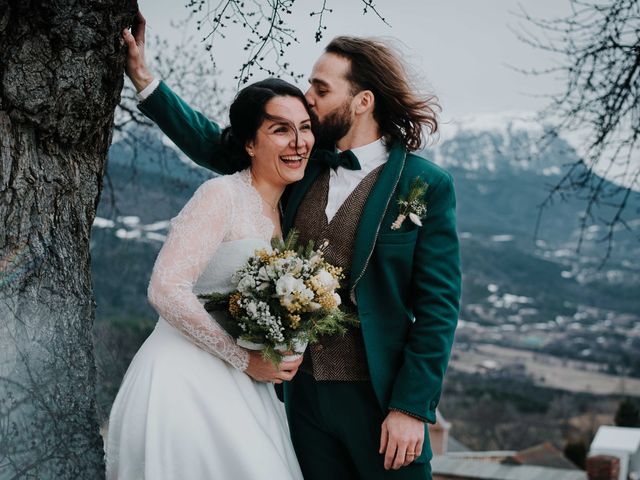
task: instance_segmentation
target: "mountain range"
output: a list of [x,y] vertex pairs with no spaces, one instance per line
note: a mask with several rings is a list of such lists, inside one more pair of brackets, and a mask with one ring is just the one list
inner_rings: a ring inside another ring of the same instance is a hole
[[[559,137],[543,148],[540,144],[540,128],[521,121],[506,120],[498,127],[458,126],[454,133],[421,153],[444,167],[453,175],[456,188],[458,222],[463,268],[463,292],[460,326],[455,340],[461,345],[476,342],[488,342],[596,362],[608,371],[640,376],[640,219],[640,193],[633,192],[629,199],[625,219],[631,230],[616,230],[611,257],[601,266],[608,245],[601,241],[607,230],[600,223],[586,226],[580,252],[576,251],[585,203],[579,197],[556,202],[542,213],[537,235],[535,229],[540,207],[551,187],[559,181],[566,165],[579,160],[574,149]],[[92,234],[92,264],[98,323],[120,318],[156,318],[146,301],[146,288],[156,254],[166,235],[170,221],[202,182],[214,174],[195,165],[178,152],[157,130],[136,128],[124,134],[111,148],[103,192]],[[608,206],[601,205],[595,215],[609,215]],[[616,186],[604,180],[604,186],[614,193]]]

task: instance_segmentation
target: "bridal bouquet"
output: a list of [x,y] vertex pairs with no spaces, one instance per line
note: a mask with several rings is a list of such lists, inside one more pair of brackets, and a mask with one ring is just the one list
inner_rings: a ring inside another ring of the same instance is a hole
[[264,355],[276,363],[282,361],[285,350],[302,353],[307,344],[317,341],[318,335],[344,333],[346,324],[356,321],[340,310],[341,298],[336,291],[343,276],[342,270],[324,261],[323,250],[326,244],[315,250],[312,241],[305,248],[296,246],[298,235],[294,230],[284,239],[272,239],[272,251],[260,249],[233,275],[232,280],[237,288],[228,294],[213,293],[199,296],[206,300],[205,307],[208,311],[228,310],[231,325],[226,325],[228,331],[237,337],[237,343],[246,348],[262,350]]

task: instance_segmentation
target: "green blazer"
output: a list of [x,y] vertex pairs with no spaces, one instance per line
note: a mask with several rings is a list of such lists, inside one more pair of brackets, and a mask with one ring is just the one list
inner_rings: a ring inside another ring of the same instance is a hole
[[[461,281],[458,240],[456,231],[455,198],[452,176],[430,161],[408,152],[398,144],[390,149],[388,160],[367,200],[357,232],[349,288],[358,308],[372,384],[382,409],[394,408],[435,423],[435,410],[439,400],[458,318]],[[198,164],[222,174],[234,173],[239,168],[219,153],[221,128],[191,108],[162,82],[160,86],[139,106],[140,110],[160,127],[179,148]],[[406,195],[412,182],[418,176],[429,184],[426,195],[427,212],[420,228],[407,219],[398,231],[390,228],[398,214],[397,197]],[[287,187],[286,202],[282,228],[285,233],[292,227],[297,209],[307,190],[324,167],[314,162],[312,157],[301,181]]]

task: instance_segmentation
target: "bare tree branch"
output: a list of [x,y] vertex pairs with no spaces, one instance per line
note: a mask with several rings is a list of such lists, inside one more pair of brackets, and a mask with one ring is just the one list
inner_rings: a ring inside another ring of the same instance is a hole
[[[211,59],[215,63],[213,55],[213,44],[216,39],[224,39],[229,28],[236,25],[244,30],[246,41],[243,46],[246,56],[235,78],[239,84],[246,84],[253,76],[256,69],[271,76],[287,76],[295,80],[302,78],[303,74],[297,73],[285,59],[285,52],[291,45],[299,41],[289,19],[297,0],[221,0],[212,3],[207,0],[190,0],[187,6],[193,14],[201,17],[198,21],[198,30],[202,30],[206,33],[202,39],[211,55]],[[332,13],[333,9],[328,6],[328,0],[321,0],[321,5],[318,10],[312,10],[309,15],[318,17],[318,24],[315,34],[316,42],[322,41],[324,29],[326,31],[325,14]],[[386,19],[382,16],[373,0],[360,0],[364,6],[362,14],[372,13],[388,26]]]
[[522,9],[516,15],[527,23],[516,33],[519,39],[534,48],[550,53],[559,59],[559,66],[544,70],[529,70],[524,73],[535,75],[563,73],[565,85],[561,93],[550,97],[549,106],[542,112],[541,121],[550,126],[542,142],[548,142],[558,136],[577,136],[582,140],[578,152],[582,159],[566,167],[565,175],[550,190],[546,199],[540,206],[540,213],[553,203],[553,199],[575,197],[584,200],[585,206],[580,221],[581,230],[577,248],[582,246],[586,229],[591,225],[600,224],[605,226],[607,233],[599,240],[606,243],[602,266],[613,252],[615,233],[622,228],[629,229],[624,217],[632,191],[640,188],[640,153],[638,147],[640,132],[640,2],[636,0],[617,0],[605,3],[592,0],[570,0],[571,12],[567,17],[548,19],[535,18]]

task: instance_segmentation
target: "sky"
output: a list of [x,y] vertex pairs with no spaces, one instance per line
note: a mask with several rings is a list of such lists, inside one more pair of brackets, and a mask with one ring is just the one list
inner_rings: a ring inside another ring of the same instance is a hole
[[[306,75],[296,83],[306,91],[308,75],[327,42],[336,35],[357,35],[383,37],[399,47],[419,89],[436,95],[442,108],[440,122],[442,139],[455,131],[455,127],[470,122],[491,126],[513,117],[531,117],[550,103],[550,95],[561,93],[565,87],[561,74],[527,75],[518,70],[543,70],[558,66],[562,59],[548,52],[532,47],[518,38],[518,32],[536,32],[535,28],[520,16],[525,11],[535,18],[550,19],[564,17],[570,13],[570,0],[373,0],[385,23],[372,12],[363,15],[364,0],[295,0],[291,14],[284,17],[299,41],[290,47],[285,56],[295,71]],[[199,32],[194,21],[181,30],[171,27],[171,22],[188,17],[187,0],[139,0],[140,8],[147,20],[150,38],[157,34],[171,42],[178,43],[181,36],[194,35],[194,47],[200,51],[203,61],[212,62],[200,39],[210,30],[206,23]],[[226,28],[226,38],[215,37],[210,48],[219,74],[218,82],[227,92],[224,103],[229,104],[238,86],[234,78],[243,62],[249,59],[242,47],[247,33],[241,29]],[[323,3],[333,11],[326,13],[324,37],[318,44],[315,40],[318,17],[309,16],[311,12],[320,10]],[[565,137],[580,153],[586,142],[584,134],[578,133]],[[204,0],[204,8],[213,8],[228,1]],[[266,4],[275,0],[245,0],[247,4]],[[252,79],[264,78],[268,75],[258,71]],[[625,184],[631,182],[610,176],[611,180]],[[204,14],[195,14],[194,20],[203,20]],[[622,171],[614,167],[613,176]]]
[[[295,30],[299,42],[288,51],[287,58],[298,72],[308,74],[326,42],[335,35],[359,35],[388,37],[399,47],[419,84],[437,95],[442,105],[444,120],[486,113],[535,111],[547,104],[544,95],[560,91],[563,85],[560,79],[551,76],[533,77],[514,71],[512,67],[527,69],[550,67],[556,59],[521,42],[512,29],[521,30],[526,23],[514,15],[524,7],[531,15],[550,18],[566,14],[569,8],[567,0],[542,0],[519,2],[508,0],[377,0],[375,5],[389,25],[384,24],[374,13],[363,14],[363,0],[326,0],[327,7],[334,10],[325,16],[327,28],[320,44],[314,41],[317,19],[308,15],[322,6],[322,0],[297,0],[286,19]],[[170,21],[188,16],[186,1],[139,0],[140,7],[147,20],[149,31],[175,41],[180,37],[180,32],[170,26]],[[227,30],[227,39],[217,38],[213,41],[212,52],[221,75],[221,83],[234,91],[236,84],[233,77],[246,57],[242,47],[243,33]],[[198,38],[204,36],[192,25],[193,34]],[[301,88],[306,89],[306,78],[298,83]],[[202,44],[203,58],[209,59]],[[210,1],[211,7],[217,5],[218,1]]]

